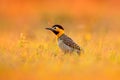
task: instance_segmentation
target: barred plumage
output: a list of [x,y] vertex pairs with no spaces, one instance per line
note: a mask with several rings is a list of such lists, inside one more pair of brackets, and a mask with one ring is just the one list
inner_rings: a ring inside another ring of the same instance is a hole
[[79,54],[80,54],[80,48],[72,39],[67,36],[68,35],[62,34],[64,35],[60,35],[62,36],[58,38],[58,44],[61,49],[66,53],[68,52],[71,53],[75,51],[76,52]]

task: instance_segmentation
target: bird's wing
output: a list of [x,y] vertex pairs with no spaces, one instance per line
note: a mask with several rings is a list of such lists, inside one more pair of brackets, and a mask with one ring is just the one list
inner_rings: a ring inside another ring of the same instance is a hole
[[72,39],[65,35],[64,34],[61,38],[65,44],[75,49],[80,50],[80,48]]

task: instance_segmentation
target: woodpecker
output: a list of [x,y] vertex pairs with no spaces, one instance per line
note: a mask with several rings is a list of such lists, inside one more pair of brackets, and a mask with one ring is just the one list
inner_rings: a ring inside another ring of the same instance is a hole
[[79,56],[80,54],[82,49],[80,48],[78,44],[77,44],[69,37],[64,33],[64,28],[60,25],[56,24],[58,25],[54,25],[50,28],[44,28],[51,31],[57,36],[58,45],[61,50],[66,54],[67,53],[71,53],[76,52]]

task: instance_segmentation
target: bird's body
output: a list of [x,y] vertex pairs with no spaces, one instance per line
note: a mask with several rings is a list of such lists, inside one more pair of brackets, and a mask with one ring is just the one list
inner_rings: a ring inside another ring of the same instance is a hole
[[67,35],[64,34],[62,35],[58,38],[58,45],[60,48],[64,53],[68,53],[77,52],[79,55],[80,51],[80,48],[72,39],[67,36]]
[[69,37],[64,33],[64,30],[62,26],[60,25],[55,25],[51,28],[45,28],[49,30],[50,30],[57,36],[58,44],[58,45],[63,52],[66,53],[70,53],[77,52],[78,55],[80,55],[81,50],[79,46]]

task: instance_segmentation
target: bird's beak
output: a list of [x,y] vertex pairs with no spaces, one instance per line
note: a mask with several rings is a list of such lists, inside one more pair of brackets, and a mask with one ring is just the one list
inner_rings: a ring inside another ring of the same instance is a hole
[[48,30],[54,31],[54,29],[50,28],[44,28]]
[[56,34],[60,33],[52,28],[44,28],[51,31],[55,34],[58,35]]

